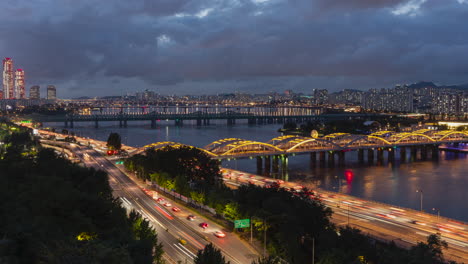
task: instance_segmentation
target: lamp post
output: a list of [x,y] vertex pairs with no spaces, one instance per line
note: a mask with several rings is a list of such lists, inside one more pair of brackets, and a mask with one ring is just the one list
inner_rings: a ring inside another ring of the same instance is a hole
[[432,208],[433,211],[437,211],[437,222],[440,222],[440,209],[436,208]]
[[419,189],[417,189],[416,192],[419,193],[420,193],[420,210],[422,213],[423,209],[423,191]]
[[340,207],[340,202],[342,201],[340,201],[341,185],[341,180],[336,174],[335,177],[338,181],[338,192],[337,190],[338,196],[338,203],[337,207]]

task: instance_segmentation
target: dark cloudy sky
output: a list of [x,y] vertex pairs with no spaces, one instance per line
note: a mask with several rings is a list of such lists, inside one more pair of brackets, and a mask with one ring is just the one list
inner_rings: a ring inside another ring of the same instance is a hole
[[245,92],[292,91],[308,93],[314,88],[326,88],[332,90],[390,87],[398,83],[410,83],[424,80],[444,84],[468,83],[468,0],[0,0],[0,56],[14,58],[15,67],[25,69],[27,76],[27,86],[56,84],[60,98],[83,96],[120,95],[150,88],[162,94],[211,94],[234,91]]

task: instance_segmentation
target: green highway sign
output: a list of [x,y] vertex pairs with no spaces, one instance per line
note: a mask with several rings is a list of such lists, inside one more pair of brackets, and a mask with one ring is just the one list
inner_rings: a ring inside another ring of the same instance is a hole
[[235,229],[236,228],[245,228],[250,227],[250,219],[242,219],[240,220],[234,220]]

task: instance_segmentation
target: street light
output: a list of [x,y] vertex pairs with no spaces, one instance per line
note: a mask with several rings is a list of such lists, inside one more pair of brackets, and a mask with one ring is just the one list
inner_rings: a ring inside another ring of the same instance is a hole
[[338,196],[338,203],[337,207],[340,207],[340,202],[342,201],[340,201],[341,185],[341,180],[336,174],[335,177],[338,181],[338,192],[337,190]]
[[420,193],[420,210],[422,213],[423,209],[423,191],[419,189],[417,189],[416,192],[419,193]]
[[433,211],[437,211],[437,216],[438,214],[437,218],[437,222],[439,222],[440,216],[440,209],[436,208],[432,208]]

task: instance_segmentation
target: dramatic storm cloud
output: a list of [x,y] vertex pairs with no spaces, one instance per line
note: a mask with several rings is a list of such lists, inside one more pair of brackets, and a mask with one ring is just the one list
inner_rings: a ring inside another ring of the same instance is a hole
[[310,93],[312,88],[325,88],[336,90],[347,88],[360,89],[388,87],[398,83],[406,83],[424,80],[445,84],[468,83],[468,1],[462,0],[200,0],[22,0],[2,0],[0,4],[2,12],[0,19],[0,56],[14,58],[15,67],[26,69],[28,87],[34,84],[56,84],[60,97],[116,95],[149,89],[165,94],[191,94],[233,92],[262,92],[292,89],[297,92]]

